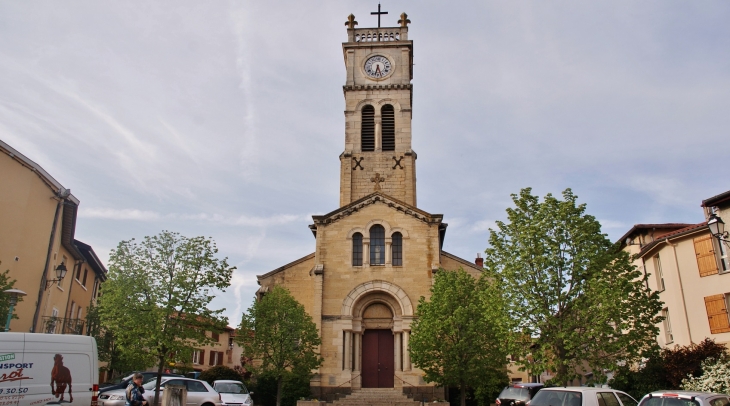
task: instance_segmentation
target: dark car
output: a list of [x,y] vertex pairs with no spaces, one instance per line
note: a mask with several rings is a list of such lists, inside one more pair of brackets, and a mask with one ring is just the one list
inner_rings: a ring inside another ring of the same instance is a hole
[[495,402],[497,406],[528,406],[531,400],[540,389],[544,388],[544,384],[540,383],[514,383],[504,388],[502,392],[499,395]]
[[[126,376],[117,378],[111,381],[103,383],[99,385],[99,393],[101,393],[112,390],[121,389],[126,389],[131,382],[134,373]],[[157,372],[141,372],[143,376],[143,384],[148,382],[153,379],[156,379],[157,375]],[[171,377],[183,377],[182,375],[169,373],[163,373],[162,376]]]

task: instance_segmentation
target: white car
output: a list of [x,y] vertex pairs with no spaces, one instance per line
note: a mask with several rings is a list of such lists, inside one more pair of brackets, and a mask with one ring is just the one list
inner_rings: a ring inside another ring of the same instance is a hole
[[[221,395],[212,388],[208,383],[204,381],[180,377],[162,377],[162,381],[160,385],[160,400],[164,391],[166,385],[183,385],[187,387],[187,397],[186,406],[222,406]],[[117,389],[99,394],[98,406],[124,406],[126,402],[126,398],[125,389]],[[145,391],[143,395],[150,405],[154,403],[156,379],[142,385]]]
[[251,396],[254,392],[249,392],[245,385],[242,382],[233,380],[215,380],[212,387],[220,394],[224,406],[253,406],[253,401]]
[[730,397],[725,394],[688,391],[676,391],[667,390],[663,391],[656,391],[648,394],[643,397],[640,404],[642,406],[726,406],[730,405]]
[[554,387],[541,389],[531,400],[530,406],[637,406],[638,402],[626,393],[613,389],[607,388],[585,387]]

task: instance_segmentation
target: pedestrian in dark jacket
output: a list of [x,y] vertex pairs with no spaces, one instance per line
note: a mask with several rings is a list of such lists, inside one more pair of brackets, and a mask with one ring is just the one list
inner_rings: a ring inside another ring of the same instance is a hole
[[143,396],[144,390],[142,386],[143,376],[141,373],[135,373],[133,377],[132,381],[126,390],[126,402],[125,406],[148,406],[148,403]]

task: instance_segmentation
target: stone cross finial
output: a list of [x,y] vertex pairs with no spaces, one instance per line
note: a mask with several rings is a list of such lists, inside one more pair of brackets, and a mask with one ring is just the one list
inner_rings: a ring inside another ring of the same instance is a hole
[[372,179],[371,177],[371,182],[373,182],[375,183],[374,187],[374,191],[381,191],[381,188],[380,183],[385,181],[385,177],[381,177],[379,173],[376,173],[374,177]]
[[400,18],[402,19],[398,20],[398,25],[399,23],[401,27],[407,27],[408,24],[412,22],[407,18],[407,15],[404,11],[400,16]]
[[347,19],[348,19],[346,23],[344,24],[350,29],[354,29],[357,24],[358,26],[358,22],[356,21],[355,20],[355,16],[352,14],[350,14]]

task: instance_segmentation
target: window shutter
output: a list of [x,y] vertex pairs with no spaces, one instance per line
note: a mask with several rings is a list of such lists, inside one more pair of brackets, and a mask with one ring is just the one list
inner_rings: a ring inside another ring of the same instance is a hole
[[200,357],[198,363],[200,365],[206,365],[204,364],[205,356],[205,350],[200,350]]
[[726,307],[725,298],[723,294],[704,297],[711,333],[714,334],[730,332],[730,320],[728,316],[728,311]]
[[381,108],[382,132],[382,151],[395,151],[395,129],[394,110],[393,105],[387,104]]
[[222,365],[223,363],[223,352],[218,352],[217,363],[217,365]]
[[711,234],[703,237],[694,238],[694,245],[700,277],[704,277],[718,273],[718,268],[713,247]]
[[375,111],[373,105],[365,105],[361,112],[361,150],[364,152],[375,150],[375,119],[374,121]]

